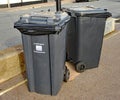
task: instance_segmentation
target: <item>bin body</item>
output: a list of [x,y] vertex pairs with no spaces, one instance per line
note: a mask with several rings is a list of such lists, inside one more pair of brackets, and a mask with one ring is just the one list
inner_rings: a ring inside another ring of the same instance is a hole
[[86,8],[71,8],[66,10],[71,16],[71,17],[70,21],[68,25],[67,40],[67,58],[76,64],[80,63],[78,62],[83,62],[85,64],[86,68],[86,69],[98,67],[99,62],[101,53],[102,46],[104,33],[105,23],[107,17],[111,16],[111,14],[105,10],[103,10],[99,8],[97,9],[98,8],[93,9],[95,8],[84,7]]
[[[33,21],[29,23],[32,23],[32,26],[28,23],[28,26],[20,25],[23,27],[21,28],[18,27],[21,26],[16,24],[15,27],[19,29],[22,33],[22,37],[24,52],[25,57],[27,74],[28,84],[29,89],[31,92],[35,92],[43,94],[56,95],[60,89],[63,81],[63,78],[65,67],[66,41],[66,32],[67,24],[66,24],[68,20],[69,19],[67,14],[61,14],[61,16],[63,16],[62,22],[58,22],[53,28],[53,22],[49,27],[44,24],[44,22],[48,20],[48,17],[47,19],[45,18],[44,20],[44,14],[36,17],[34,21]],[[50,22],[49,25],[51,23],[51,19],[50,18]],[[37,26],[33,27],[35,25]],[[43,25],[44,27],[44,28],[42,27]],[[30,17],[29,19],[31,20]],[[42,19],[42,23],[41,21]],[[38,20],[39,22],[38,24]],[[59,25],[59,29],[58,27]]]

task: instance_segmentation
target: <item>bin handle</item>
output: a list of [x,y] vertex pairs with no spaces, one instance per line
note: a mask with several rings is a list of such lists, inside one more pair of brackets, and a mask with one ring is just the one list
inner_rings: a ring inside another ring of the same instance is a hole
[[92,8],[95,9],[95,7],[87,5],[86,7],[88,8]]
[[30,20],[36,20],[38,17],[38,20],[42,21],[46,21],[47,23],[48,17],[38,16],[30,16]]

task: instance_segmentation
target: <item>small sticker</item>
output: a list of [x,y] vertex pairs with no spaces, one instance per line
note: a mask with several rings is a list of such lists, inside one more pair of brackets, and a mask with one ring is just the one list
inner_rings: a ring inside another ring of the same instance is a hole
[[42,46],[40,45],[36,45],[36,51],[41,51],[42,53]]
[[35,47],[35,48],[34,52],[37,53],[41,53],[45,54],[44,50],[43,49],[44,44],[40,43],[34,43]]

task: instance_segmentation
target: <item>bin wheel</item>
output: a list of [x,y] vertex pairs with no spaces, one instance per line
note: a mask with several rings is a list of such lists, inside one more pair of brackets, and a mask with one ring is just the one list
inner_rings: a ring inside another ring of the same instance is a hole
[[66,66],[65,71],[64,78],[64,82],[67,82],[69,80],[70,76],[70,72],[68,68]]
[[86,65],[82,62],[78,62],[75,67],[75,70],[80,73],[85,71]]

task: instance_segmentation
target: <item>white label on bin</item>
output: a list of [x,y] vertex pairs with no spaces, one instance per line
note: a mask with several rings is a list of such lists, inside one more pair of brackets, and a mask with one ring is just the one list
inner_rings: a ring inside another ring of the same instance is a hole
[[43,50],[43,48],[44,44],[38,43],[34,43],[35,47],[35,48],[34,52],[37,53],[45,53]]
[[42,51],[42,46],[38,45],[36,45],[36,51]]

